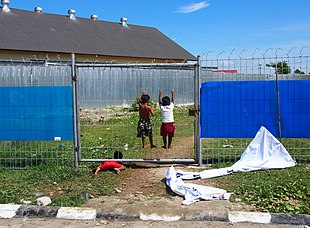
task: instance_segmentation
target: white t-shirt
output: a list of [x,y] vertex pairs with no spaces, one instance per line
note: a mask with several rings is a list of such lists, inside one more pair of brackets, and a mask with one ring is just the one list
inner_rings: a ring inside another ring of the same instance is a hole
[[162,123],[170,123],[174,122],[173,110],[174,108],[174,103],[169,103],[171,104],[167,106],[162,106],[164,105],[160,104],[160,108],[162,117]]

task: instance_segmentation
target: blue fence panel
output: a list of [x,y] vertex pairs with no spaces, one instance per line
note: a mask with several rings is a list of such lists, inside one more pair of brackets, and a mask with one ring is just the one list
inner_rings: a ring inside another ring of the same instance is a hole
[[281,120],[282,138],[310,138],[310,81],[304,80],[295,80],[293,81],[280,81],[279,84],[280,95],[281,115]]
[[61,140],[73,140],[73,116],[72,93],[72,86],[41,86],[29,87],[0,87],[0,140],[9,141],[25,140],[29,141],[36,140],[53,140],[57,137],[61,137]]
[[[279,137],[278,126],[278,108],[276,88],[276,81],[232,81],[228,82],[207,82],[202,84],[201,91],[201,138],[253,138],[261,126],[266,127],[275,137]],[[304,80],[279,81],[281,132],[283,138],[310,138],[310,81]]]

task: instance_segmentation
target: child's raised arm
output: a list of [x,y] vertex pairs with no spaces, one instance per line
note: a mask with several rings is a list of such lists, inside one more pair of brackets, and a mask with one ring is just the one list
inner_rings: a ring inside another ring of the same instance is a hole
[[163,103],[162,102],[162,90],[159,90],[159,104]]
[[140,92],[142,93],[137,97],[137,103],[140,103],[141,98],[145,93],[145,91]]
[[155,112],[153,107],[149,106],[149,109],[152,116],[155,116]]
[[174,103],[174,90],[171,90],[171,96],[172,94],[171,102]]

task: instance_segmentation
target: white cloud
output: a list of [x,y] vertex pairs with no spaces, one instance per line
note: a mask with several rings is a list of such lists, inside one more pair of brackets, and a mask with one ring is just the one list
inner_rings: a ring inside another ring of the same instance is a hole
[[210,4],[205,1],[202,2],[197,3],[193,3],[179,8],[177,12],[182,13],[191,13],[204,8],[208,7]]

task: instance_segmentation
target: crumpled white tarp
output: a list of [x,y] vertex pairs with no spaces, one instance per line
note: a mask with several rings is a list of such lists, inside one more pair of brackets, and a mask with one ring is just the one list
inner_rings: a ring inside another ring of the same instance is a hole
[[195,179],[199,178],[204,179],[216,177],[230,174],[234,172],[245,171],[250,171],[271,169],[284,168],[291,167],[296,165],[296,163],[285,148],[266,128],[262,126],[244,152],[241,157],[240,160],[230,167],[217,169],[206,170],[198,173],[196,172],[187,172],[177,171],[176,175],[182,179]]
[[285,148],[266,128],[262,126],[252,141],[248,146],[242,155],[239,161],[238,161],[233,165],[229,168],[234,172],[243,171],[263,170],[270,169],[285,168],[295,166],[296,163]]
[[170,188],[172,191],[179,195],[184,196],[185,200],[181,204],[188,205],[194,203],[200,200],[219,200],[223,199],[224,200],[229,199],[229,198],[231,194],[226,192],[226,190],[221,189],[217,188],[204,186],[195,184],[188,183],[184,183],[182,179],[177,177],[175,170],[173,166],[171,166],[168,170],[166,174],[166,183]]
[[201,172],[190,172],[176,171],[171,166],[166,174],[166,181],[171,190],[180,195],[185,197],[183,204],[189,205],[188,204],[199,201],[201,199],[207,200],[220,199],[229,199],[230,194],[221,189],[204,186],[190,184],[182,182],[182,179],[197,179],[199,178],[204,179],[222,176],[241,171],[250,171],[272,169],[291,167],[296,165],[296,163],[284,147],[266,128],[262,126],[244,152],[241,157],[240,160],[230,167],[217,169],[206,170]]

